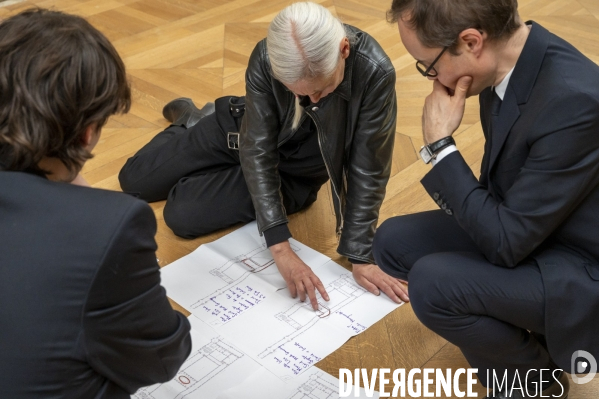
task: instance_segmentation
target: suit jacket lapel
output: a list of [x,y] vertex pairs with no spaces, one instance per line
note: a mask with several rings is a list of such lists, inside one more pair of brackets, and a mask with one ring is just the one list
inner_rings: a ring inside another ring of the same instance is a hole
[[541,26],[531,21],[526,22],[532,25],[531,30],[521,54],[517,62],[507,87],[497,122],[493,129],[492,145],[487,172],[488,177],[505,143],[510,131],[520,114],[520,105],[527,103],[533,89],[542,65],[551,35],[548,31]]
[[488,172],[492,169],[505,142],[512,127],[520,115],[520,111],[518,105],[515,95],[510,85],[508,85],[501,107],[499,115],[496,119],[497,124],[493,125],[491,143],[492,141]]

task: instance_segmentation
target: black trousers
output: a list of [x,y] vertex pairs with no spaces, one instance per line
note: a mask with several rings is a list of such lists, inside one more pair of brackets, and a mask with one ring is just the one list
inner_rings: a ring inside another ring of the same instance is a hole
[[[119,181],[124,192],[131,193],[149,202],[167,199],[164,211],[164,220],[176,235],[187,238],[197,237],[239,223],[245,223],[255,219],[255,210],[241,169],[238,150],[228,148],[227,134],[219,123],[217,112],[203,118],[194,126],[188,129],[181,126],[171,126],[156,136],[145,146],[126,162],[119,174]],[[304,187],[295,177],[294,169],[286,167],[287,173],[280,173],[283,204],[288,214],[294,213],[308,206],[316,200],[317,189]],[[297,176],[301,176],[301,170],[297,170]]]
[[[478,369],[479,380],[486,387],[493,382],[487,380],[487,370],[492,377],[492,371],[502,376],[507,369],[510,385],[517,370],[523,384],[528,370],[554,368],[542,339],[545,332],[545,300],[544,287],[539,268],[534,260],[526,261],[512,269],[494,265],[488,262],[468,235],[457,223],[455,219],[440,210],[390,218],[379,227],[374,240],[373,249],[376,262],[385,272],[395,277],[408,280],[410,300],[415,314],[424,325],[460,348],[471,366]],[[539,373],[531,372],[528,377],[533,378]],[[543,379],[552,378],[545,371]]]

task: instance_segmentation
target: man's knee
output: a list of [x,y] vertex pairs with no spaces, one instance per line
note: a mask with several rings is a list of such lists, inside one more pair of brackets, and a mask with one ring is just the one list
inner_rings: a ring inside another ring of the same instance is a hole
[[130,186],[132,182],[132,178],[131,173],[132,175],[131,164],[132,158],[129,158],[118,174],[118,179],[122,189],[125,191],[125,188]]
[[165,223],[173,232],[176,235],[183,238],[195,238],[201,235],[210,233],[212,231],[206,231],[198,221],[202,219],[202,215],[198,215],[198,212],[203,208],[195,206],[191,210],[191,204],[187,202],[183,202],[170,198],[169,198],[166,203],[164,208],[163,215]]
[[[407,257],[413,249],[411,246],[410,233],[412,224],[404,217],[396,217],[387,220],[378,227],[374,238],[372,250],[375,261],[381,268],[396,277],[405,278],[410,269],[411,265],[406,262]],[[390,273],[395,270],[398,273]]]
[[119,173],[118,178],[121,188],[124,192],[131,193],[141,194],[140,188],[138,184],[139,180],[139,176],[135,173],[134,160],[135,156],[127,160],[125,164],[122,168]]
[[435,331],[440,320],[450,315],[453,302],[451,292],[455,289],[456,285],[454,280],[455,276],[451,271],[451,267],[447,262],[446,253],[438,253],[425,256],[418,260],[413,266],[409,275],[409,286],[410,300],[413,310],[420,321],[431,330]]
[[121,188],[123,192],[134,195],[139,198],[149,202],[159,201],[165,199],[165,194],[151,179],[145,178],[145,175],[139,169],[135,163],[135,157],[129,158],[119,173],[118,178]]
[[388,263],[394,256],[391,254],[396,247],[397,242],[401,240],[399,234],[401,230],[401,223],[395,218],[391,218],[382,223],[377,229],[373,243],[373,255],[376,261],[379,265]]
[[254,219],[252,217],[245,219],[241,218],[235,219],[236,215],[229,211],[219,203],[220,197],[215,198],[208,196],[189,195],[190,193],[177,190],[181,186],[175,186],[169,195],[163,213],[165,222],[170,229],[178,236],[184,238],[195,238],[199,236],[209,234],[221,229],[228,227],[238,222],[246,222]]

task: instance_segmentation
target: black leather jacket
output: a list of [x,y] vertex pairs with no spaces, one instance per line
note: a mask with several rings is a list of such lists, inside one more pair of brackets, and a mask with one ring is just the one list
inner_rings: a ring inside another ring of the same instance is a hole
[[[348,26],[357,35],[350,47],[350,54],[346,61],[344,79],[335,91],[315,104],[310,104],[305,97],[301,104],[306,104],[304,117],[312,117],[317,128],[320,147],[330,178],[337,218],[338,253],[363,262],[374,263],[371,247],[391,168],[396,122],[395,70],[390,60],[377,42],[367,33]],[[280,191],[280,179],[277,167],[279,158],[278,148],[296,132],[291,129],[294,112],[294,94],[272,77],[265,39],[254,48],[246,73],[246,108],[240,132],[240,157],[245,179],[252,197],[260,232],[288,222]]]

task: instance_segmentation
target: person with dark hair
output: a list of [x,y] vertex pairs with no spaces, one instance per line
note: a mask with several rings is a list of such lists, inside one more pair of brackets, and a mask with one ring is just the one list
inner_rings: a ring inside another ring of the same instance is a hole
[[336,217],[336,231],[339,242],[337,252],[351,261],[355,281],[376,295],[383,292],[396,302],[409,299],[401,282],[383,273],[373,262],[371,246],[391,169],[396,120],[395,70],[390,60],[378,43],[367,33],[342,23],[323,6],[312,2],[296,2],[280,11],[270,23],[267,38],[257,44],[250,58],[246,74],[246,97],[222,97],[199,111],[190,99],[175,99],[164,107],[163,114],[172,124],[126,162],[118,177],[123,191],[137,194],[147,201],[166,200],[163,219],[176,235],[191,238],[236,224],[255,220],[293,297],[308,298],[317,309],[317,291],[328,301],[328,296],[320,280],[289,246],[288,216],[313,204],[321,187],[330,180]]
[[[433,91],[425,100],[422,123],[425,146],[420,151],[423,161],[434,165],[421,182],[441,210],[391,218],[378,228],[372,249],[378,265],[391,276],[409,281],[410,299],[416,315],[426,326],[459,347],[493,398],[517,398],[542,397],[567,398],[569,389],[565,371],[577,373],[574,358],[583,351],[599,359],[599,323],[595,313],[599,306],[599,84],[599,67],[569,44],[534,22],[521,22],[515,0],[394,0],[388,15],[391,21],[398,23],[400,37],[408,52],[415,58],[418,71],[433,82]],[[486,140],[479,179],[475,177],[452,137],[462,120],[467,97],[480,94],[481,123]]]
[[99,139],[102,127],[112,114],[129,111],[131,96],[123,62],[109,41],[81,17],[34,8],[0,22],[0,210],[0,398],[127,398],[140,387],[166,381],[173,377],[191,350],[190,325],[185,317],[172,309],[161,286],[154,238],[156,222],[152,211],[145,202],[124,194],[85,187],[79,172]]

